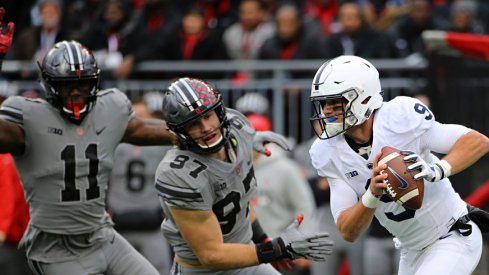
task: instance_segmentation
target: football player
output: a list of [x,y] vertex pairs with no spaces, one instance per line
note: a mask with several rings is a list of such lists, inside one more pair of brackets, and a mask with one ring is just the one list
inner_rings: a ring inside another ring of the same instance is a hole
[[[8,152],[15,156],[15,163],[20,175],[30,209],[31,221],[20,245],[25,248],[30,266],[36,274],[72,274],[76,275],[97,274],[158,274],[154,267],[123,239],[112,227],[113,223],[105,210],[105,195],[116,146],[121,142],[143,145],[157,145],[170,144],[173,138],[163,121],[143,120],[135,117],[128,99],[122,92],[116,89],[99,90],[100,71],[94,58],[90,51],[75,41],[63,41],[56,44],[47,54],[40,65],[41,83],[47,99],[31,99],[15,96],[8,98],[0,108],[0,153]],[[0,39],[0,52],[4,46],[5,37],[13,33],[10,28]]]
[[[153,187],[156,168],[165,154],[172,147],[168,146],[138,146],[124,143],[118,145],[114,156],[114,167],[110,176],[110,182],[107,195],[107,204],[116,230],[147,259],[154,265],[161,275],[168,275],[171,267],[171,254],[170,247],[160,231],[160,226],[163,219],[162,210],[159,203],[158,197]],[[133,110],[138,118],[152,118],[146,101],[140,100],[132,102]],[[161,100],[158,105],[161,111]]]
[[[472,211],[454,190],[448,177],[470,166],[489,151],[489,139],[476,131],[460,125],[442,124],[436,121],[432,112],[417,99],[406,97],[398,97],[388,102],[383,102],[378,70],[369,62],[356,56],[340,56],[325,63],[319,68],[312,83],[311,98],[316,114],[310,119],[321,122],[321,131],[310,150],[311,159],[320,176],[327,177],[331,190],[331,210],[338,229],[345,240],[353,242],[368,228],[374,216],[395,238],[395,244],[401,251],[399,274],[470,274],[479,261],[482,249],[481,226],[474,223],[476,211]],[[425,180],[425,190],[422,208],[416,210],[407,209],[390,200],[384,195],[386,174],[379,174],[387,165],[377,166],[381,148],[386,145],[405,150],[404,160],[410,163],[409,169],[421,169],[415,178]],[[432,152],[446,154],[441,161]]]
[[[252,163],[252,148],[266,154],[263,144],[272,141],[286,149],[290,149],[284,137],[269,131],[256,133],[244,115],[234,110],[225,108],[220,93],[209,84],[199,79],[181,78],[171,84],[164,95],[162,111],[169,128],[178,138],[179,148],[169,150],[157,169],[155,186],[159,194],[162,207],[166,217],[162,224],[163,233],[172,246],[176,256],[171,274],[278,274],[271,265],[262,264],[299,258],[304,258],[316,261],[324,261],[331,252],[332,242],[327,239],[328,233],[305,234],[298,231],[300,217],[278,237],[268,242],[249,205],[250,199],[256,195],[256,184]],[[257,244],[253,244],[252,237]]]

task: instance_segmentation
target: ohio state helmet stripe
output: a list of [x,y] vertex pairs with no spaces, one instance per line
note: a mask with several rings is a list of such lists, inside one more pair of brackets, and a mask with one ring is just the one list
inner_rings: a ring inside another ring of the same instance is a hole
[[181,81],[186,88],[187,91],[189,91],[189,93],[192,97],[199,107],[200,105],[201,107],[202,103],[197,96],[193,91],[193,90],[187,82],[188,81],[183,80]]
[[75,71],[75,64],[74,60],[73,51],[72,51],[70,43],[66,41],[62,41],[64,42],[62,43],[66,45],[66,49],[68,53],[70,67],[72,71]]
[[173,84],[173,85],[180,96],[184,101],[186,105],[190,110],[191,111],[195,110],[194,109],[189,99],[184,91],[179,85],[179,83],[180,81],[177,82]]
[[75,47],[78,59],[79,68],[80,70],[84,70],[82,56],[80,46],[78,43],[73,43]]

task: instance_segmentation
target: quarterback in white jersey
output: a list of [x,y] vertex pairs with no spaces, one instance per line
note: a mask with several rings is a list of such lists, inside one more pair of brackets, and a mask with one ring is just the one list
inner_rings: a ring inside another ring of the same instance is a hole
[[[468,216],[468,206],[453,189],[448,177],[468,167],[489,151],[489,140],[486,136],[460,125],[447,125],[436,122],[433,113],[417,99],[406,97],[398,97],[388,102],[383,102],[378,71],[370,62],[355,56],[341,56],[324,63],[317,72],[312,85],[311,98],[316,113],[312,119],[320,122],[322,131],[310,149],[311,160],[319,175],[328,178],[331,190],[331,208],[337,226],[344,239],[354,241],[370,224],[374,215],[385,228],[395,237],[396,246],[402,249],[399,274],[470,274],[479,261],[482,247],[481,230]],[[383,192],[386,186],[383,180],[387,175],[379,173],[386,165],[377,166],[383,146],[391,146],[404,151],[406,162],[412,162],[410,169],[422,169],[415,177],[425,179],[423,206],[417,210],[407,209],[390,200]],[[447,154],[441,161],[432,152]]]
[[163,121],[145,120],[135,116],[128,98],[118,89],[99,90],[100,71],[94,58],[90,51],[76,41],[64,41],[58,43],[48,52],[40,66],[41,74],[41,83],[46,93],[46,100],[38,99],[33,100],[16,96],[5,101],[0,108],[0,153],[8,152],[13,155],[20,175],[30,211],[30,224],[20,244],[26,251],[30,266],[36,274],[72,274],[76,275],[95,274],[158,274],[154,267],[121,237],[112,227],[113,223],[106,211],[105,202],[107,186],[114,159],[114,151],[120,142],[142,145],[161,145],[170,144],[173,138]]
[[165,218],[162,224],[162,231],[172,246],[176,256],[172,274],[248,274],[261,275],[278,274],[269,263],[300,258],[322,261],[331,253],[331,242],[326,239],[327,233],[317,233],[305,234],[298,231],[298,223],[294,223],[277,238],[269,242],[253,244],[253,242],[262,242],[254,235],[264,235],[260,231],[249,203],[256,191],[256,183],[252,163],[252,150],[263,151],[263,143],[272,141],[288,149],[288,144],[283,137],[272,132],[255,133],[244,115],[236,111],[224,107],[220,93],[209,84],[199,79],[181,78],[171,84],[166,91],[163,101],[162,112],[170,130],[179,138],[180,146],[168,152],[157,169],[155,186],[160,196]]

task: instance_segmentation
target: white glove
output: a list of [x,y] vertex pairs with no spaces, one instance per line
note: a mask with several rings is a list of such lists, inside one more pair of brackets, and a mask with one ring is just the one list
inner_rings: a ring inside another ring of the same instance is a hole
[[293,259],[303,258],[314,261],[325,261],[328,255],[332,254],[333,241],[328,240],[329,233],[325,232],[313,233],[309,234],[305,234],[299,231],[298,228],[304,216],[300,215],[294,221],[278,238],[282,240],[285,247],[288,258]]
[[408,171],[422,170],[414,176],[415,181],[416,180],[423,178],[431,182],[436,182],[451,175],[451,166],[447,161],[443,160],[438,162],[434,164],[430,164],[428,163],[415,153],[411,151],[401,151],[401,154],[405,155],[404,161],[410,163],[415,163],[407,167]]
[[267,149],[266,149],[264,145],[271,142],[275,143],[285,150],[290,151],[291,151],[292,147],[292,146],[288,140],[283,136],[274,132],[270,131],[259,131],[261,132],[256,132],[253,138],[253,148],[258,152],[264,154],[268,156],[271,154],[269,150]]

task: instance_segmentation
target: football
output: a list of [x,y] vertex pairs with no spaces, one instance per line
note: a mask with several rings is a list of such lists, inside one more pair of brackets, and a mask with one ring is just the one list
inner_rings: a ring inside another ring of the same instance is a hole
[[414,175],[420,171],[408,171],[407,168],[411,163],[405,163],[403,159],[405,156],[400,153],[400,150],[389,146],[386,146],[381,149],[382,153],[382,157],[379,161],[378,165],[387,164],[387,168],[380,173],[387,173],[388,177],[385,181],[387,185],[386,193],[393,201],[406,208],[414,210],[419,209],[422,204],[424,192],[424,179],[415,180]]

